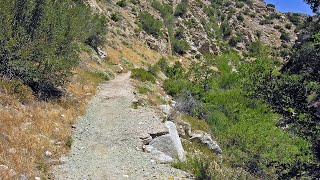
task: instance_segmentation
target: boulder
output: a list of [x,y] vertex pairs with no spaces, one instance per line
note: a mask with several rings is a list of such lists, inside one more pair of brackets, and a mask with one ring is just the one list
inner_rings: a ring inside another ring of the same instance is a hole
[[169,105],[160,105],[159,108],[164,114],[169,115],[171,110],[171,106]]
[[155,159],[156,159],[158,163],[169,163],[173,162],[174,159],[171,157],[158,150],[154,149],[151,151],[151,153]]
[[154,138],[167,134],[169,134],[169,131],[167,127],[163,124],[161,124],[161,125],[153,127],[152,128],[148,133],[150,135],[151,135],[152,138]]
[[172,157],[177,157],[178,155],[177,149],[175,148],[173,139],[172,138],[170,134],[166,134],[166,135],[161,136],[154,139],[149,144],[158,150]]
[[177,130],[177,129],[174,123],[170,121],[168,121],[164,124],[168,127],[169,130],[169,134],[171,137],[173,141],[175,149],[176,149],[178,156],[179,160],[181,161],[185,161],[186,159],[185,153],[179,136]]
[[219,154],[222,154],[222,151],[220,147],[216,141],[213,141],[210,135],[201,131],[200,132],[193,134],[191,138],[189,139],[192,141],[197,141],[206,146],[213,152],[215,152]]
[[174,123],[170,121],[168,121],[164,124],[167,126],[169,130],[169,134],[163,135],[154,139],[150,142],[150,145],[157,150],[162,152],[166,155],[170,156],[171,157],[177,158],[181,161],[185,161],[185,153],[181,143],[181,141],[177,131],[176,127]]

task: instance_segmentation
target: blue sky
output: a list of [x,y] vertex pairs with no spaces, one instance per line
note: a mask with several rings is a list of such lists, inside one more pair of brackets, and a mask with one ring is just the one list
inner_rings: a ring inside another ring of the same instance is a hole
[[274,4],[275,5],[277,10],[281,12],[294,12],[307,14],[312,15],[312,12],[309,6],[302,0],[265,0],[266,3]]

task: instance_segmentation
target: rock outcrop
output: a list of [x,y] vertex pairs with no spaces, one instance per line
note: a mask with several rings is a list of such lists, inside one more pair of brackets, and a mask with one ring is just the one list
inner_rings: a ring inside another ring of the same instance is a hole
[[153,150],[155,150],[160,151],[169,156],[174,158],[178,158],[180,161],[184,161],[185,159],[185,153],[181,143],[181,141],[176,128],[175,124],[169,121],[168,121],[165,123],[169,130],[169,134],[163,135],[152,140],[149,145],[153,147],[154,149],[151,150],[151,154]]

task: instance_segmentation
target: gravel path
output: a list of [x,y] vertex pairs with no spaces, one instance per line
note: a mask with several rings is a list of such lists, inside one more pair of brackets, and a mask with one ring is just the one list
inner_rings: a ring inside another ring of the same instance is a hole
[[117,180],[126,179],[130,180],[159,179],[166,179],[174,177],[176,179],[188,179],[187,173],[173,168],[168,165],[162,164],[158,164],[153,160],[151,155],[140,150],[142,144],[139,136],[144,132],[149,132],[159,127],[162,122],[156,112],[152,109],[143,107],[138,109],[133,109],[131,106],[135,97],[133,93],[134,89],[130,81],[130,73],[118,75],[115,79],[100,86],[97,94],[92,100],[85,115],[79,119],[75,125],[76,127],[73,137],[74,141],[69,155],[62,158],[66,163],[55,167],[53,171],[53,177],[58,180],[71,179],[81,180],[85,179],[100,180]]

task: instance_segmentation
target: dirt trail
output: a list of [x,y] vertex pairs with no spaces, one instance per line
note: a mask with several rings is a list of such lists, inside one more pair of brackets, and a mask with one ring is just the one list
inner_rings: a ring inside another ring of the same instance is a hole
[[170,165],[158,164],[153,160],[150,154],[143,152],[139,149],[140,143],[139,135],[143,132],[149,132],[158,127],[161,122],[160,118],[154,110],[150,108],[145,108],[133,109],[131,106],[135,97],[133,93],[134,89],[130,81],[130,73],[125,73],[118,76],[114,79],[100,86],[97,95],[92,99],[85,115],[79,119],[75,125],[76,127],[73,137],[74,141],[69,156],[63,157],[65,163],[54,168],[53,173],[54,179],[62,180],[66,179],[70,180],[73,179],[80,180],[84,179],[103,180],[115,180],[128,179],[132,180],[151,179],[167,179],[170,177],[175,177],[175,179],[183,179],[188,175],[184,172],[170,167]]

